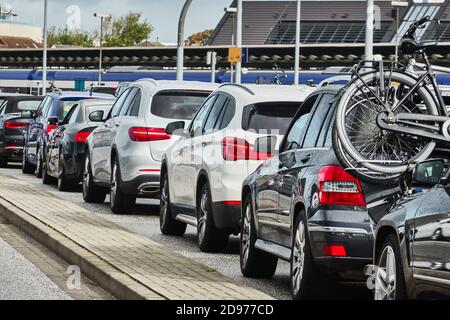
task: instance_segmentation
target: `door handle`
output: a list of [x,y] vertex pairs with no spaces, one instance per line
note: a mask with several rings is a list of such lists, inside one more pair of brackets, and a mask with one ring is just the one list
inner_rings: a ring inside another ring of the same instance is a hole
[[311,152],[310,154],[308,154],[303,158],[301,160],[302,163],[304,164],[310,161],[310,160],[312,156]]
[[202,147],[206,147],[207,145],[207,143],[206,142],[202,142]]

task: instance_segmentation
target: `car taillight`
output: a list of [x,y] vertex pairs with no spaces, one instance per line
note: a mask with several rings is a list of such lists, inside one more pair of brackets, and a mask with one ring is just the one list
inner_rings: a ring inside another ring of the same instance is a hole
[[149,142],[167,140],[171,139],[171,134],[166,133],[165,129],[163,128],[155,128],[137,127],[133,127],[129,129],[129,136],[132,141],[139,142]]
[[28,127],[29,123],[25,122],[16,122],[10,121],[12,122],[6,122],[5,125],[5,129],[23,129]]
[[255,152],[253,145],[249,144],[245,139],[234,137],[225,137],[222,141],[222,151],[223,159],[227,161],[248,160],[266,160],[272,156],[268,153]]
[[52,131],[58,128],[58,126],[56,125],[47,125],[46,129],[46,133],[48,134]]
[[74,138],[75,142],[84,143],[86,142],[88,138],[91,133],[90,131],[80,131],[76,133]]
[[337,205],[360,206],[366,206],[366,202],[363,194],[359,180],[344,170],[344,168],[339,166],[327,166],[320,169],[318,177],[319,187],[319,203],[323,205]]

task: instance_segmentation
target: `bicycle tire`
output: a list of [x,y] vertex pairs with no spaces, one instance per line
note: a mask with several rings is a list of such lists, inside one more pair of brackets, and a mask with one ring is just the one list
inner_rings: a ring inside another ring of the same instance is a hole
[[[392,165],[369,163],[367,159],[356,150],[349,138],[345,128],[347,115],[346,114],[348,105],[352,99],[364,84],[363,81],[367,83],[379,78],[381,72],[371,72],[361,76],[361,79],[357,78],[353,79],[342,92],[337,105],[335,126],[336,134],[333,144],[334,149],[340,161],[348,168],[361,169],[354,165],[357,163],[361,167],[368,170],[368,174],[355,171],[358,176],[367,182],[380,184],[396,182],[402,173],[408,170],[409,166],[407,162],[397,165]],[[422,86],[415,92],[419,95],[426,107],[428,114],[435,115],[439,114],[437,105],[430,92],[427,88]],[[417,81],[412,75],[400,72],[393,72],[385,71],[385,77],[390,76],[391,81],[394,81],[402,85],[412,88]],[[412,158],[407,161],[421,161],[427,159],[431,154],[436,146],[436,142],[430,141]],[[380,173],[385,176],[379,178]]]

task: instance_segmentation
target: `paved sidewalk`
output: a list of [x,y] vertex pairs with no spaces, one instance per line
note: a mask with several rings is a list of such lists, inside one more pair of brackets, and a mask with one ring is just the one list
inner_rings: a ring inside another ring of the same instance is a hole
[[132,233],[117,225],[92,214],[86,210],[43,191],[33,189],[23,182],[0,175],[0,213],[6,216],[9,220],[44,244],[52,247],[72,263],[79,261],[81,270],[119,298],[171,299],[203,299],[226,300],[234,299],[259,300],[273,299],[271,297],[255,289],[241,286],[212,269],[173,252],[162,245],[136,234]]

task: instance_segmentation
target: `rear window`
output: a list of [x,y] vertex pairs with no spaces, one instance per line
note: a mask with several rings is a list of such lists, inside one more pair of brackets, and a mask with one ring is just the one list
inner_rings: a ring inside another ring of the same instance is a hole
[[92,98],[65,98],[60,100],[59,103],[59,108],[58,112],[59,114],[59,118],[62,119],[66,117],[66,116],[73,106],[75,104],[79,101],[82,100],[87,100]]
[[18,113],[24,111],[36,111],[38,108],[41,102],[41,100],[26,100],[22,101],[19,101],[11,103],[9,103],[6,109],[6,113]]
[[178,91],[162,91],[154,96],[152,100],[151,113],[162,118],[175,119],[188,120],[192,119],[199,109],[210,92]]
[[249,130],[259,132],[263,130],[277,130],[281,136],[285,134],[291,122],[301,105],[301,102],[278,102],[272,103],[263,103],[247,106],[244,109],[242,121],[242,128],[247,131]]

